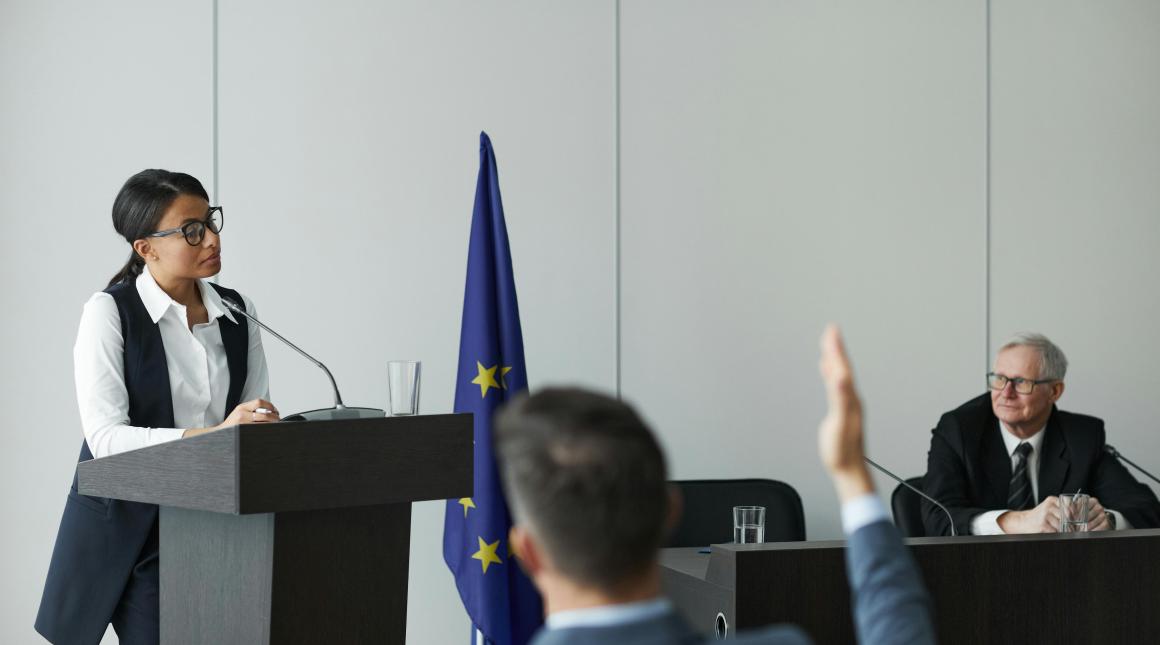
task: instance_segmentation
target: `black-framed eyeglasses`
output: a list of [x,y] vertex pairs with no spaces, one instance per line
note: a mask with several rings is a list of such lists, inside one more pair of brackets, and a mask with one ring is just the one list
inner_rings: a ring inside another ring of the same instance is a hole
[[209,208],[205,219],[189,221],[179,227],[155,232],[145,237],[163,237],[177,233],[181,233],[188,244],[192,246],[199,246],[203,241],[206,229],[216,234],[220,233],[224,225],[224,214],[222,206],[214,206]]
[[1016,393],[1023,394],[1028,394],[1032,393],[1036,385],[1054,382],[1059,379],[1052,379],[1032,380],[1019,377],[1010,377],[992,372],[988,372],[987,377],[988,387],[993,390],[1000,391],[1004,390],[1009,382],[1012,384]]

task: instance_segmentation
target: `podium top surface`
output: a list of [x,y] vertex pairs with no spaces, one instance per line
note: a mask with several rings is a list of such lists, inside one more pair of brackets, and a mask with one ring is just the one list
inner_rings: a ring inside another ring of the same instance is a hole
[[465,497],[472,495],[473,451],[472,414],[435,415],[243,425],[84,462],[78,465],[79,491],[86,495],[232,514],[281,512]]
[[[683,547],[662,549],[660,560],[663,568],[728,588],[733,588],[738,566],[738,560],[756,561],[777,555],[795,552],[840,551],[845,548],[846,540],[819,540],[815,541],[782,542],[755,544],[713,544],[707,554],[704,547]],[[916,554],[932,549],[949,551],[952,555],[982,549],[989,553],[994,553],[1005,545],[1011,546],[1032,543],[1088,543],[1097,541],[1111,549],[1115,548],[1119,540],[1147,540],[1160,551],[1160,529],[1132,529],[1134,530],[1082,533],[1058,533],[976,536],[906,538],[902,541]]]
[[[1153,610],[1160,586],[1151,564],[1160,558],[1160,529],[1091,533],[913,538],[905,541],[919,569],[931,601],[938,641],[946,645],[989,643],[1160,643],[1160,613]],[[708,555],[695,548],[668,548],[661,552],[662,586],[696,630],[712,637],[720,615],[731,631],[743,631],[774,623],[793,623],[804,629],[818,645],[855,643],[856,639],[844,541],[713,545]]]

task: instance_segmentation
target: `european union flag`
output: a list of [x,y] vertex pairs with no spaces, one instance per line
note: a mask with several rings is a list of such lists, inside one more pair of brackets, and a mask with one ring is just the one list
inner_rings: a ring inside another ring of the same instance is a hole
[[509,243],[500,195],[495,157],[488,134],[481,132],[480,161],[470,239],[454,411],[474,413],[474,497],[448,501],[445,518],[444,558],[454,576],[462,600],[474,626],[494,645],[524,645],[542,622],[542,605],[537,591],[520,569],[507,545],[511,519],[499,482],[492,441],[492,423],[495,410],[516,393],[527,388],[523,345]]

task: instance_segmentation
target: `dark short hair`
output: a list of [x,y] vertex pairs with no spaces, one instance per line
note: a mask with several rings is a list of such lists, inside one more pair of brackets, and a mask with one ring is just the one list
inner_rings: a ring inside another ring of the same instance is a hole
[[496,424],[496,451],[507,496],[517,521],[526,524],[561,573],[580,584],[610,590],[647,570],[655,561],[664,536],[669,504],[665,458],[653,434],[633,408],[616,399],[590,391],[573,388],[553,388],[517,399],[500,412]]

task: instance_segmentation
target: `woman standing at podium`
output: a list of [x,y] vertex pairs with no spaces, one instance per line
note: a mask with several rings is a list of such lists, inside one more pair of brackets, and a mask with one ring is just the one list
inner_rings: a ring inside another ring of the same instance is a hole
[[[133,247],[129,259],[104,290],[93,295],[84,305],[74,351],[75,382],[84,436],[80,462],[242,424],[279,421],[278,411],[268,400],[268,372],[258,329],[222,305],[225,297],[253,313],[253,304],[235,291],[204,281],[221,270],[222,207],[211,206],[203,185],[189,174],[147,169],[129,178],[116,197],[112,212],[114,228]],[[159,643],[158,566],[158,507],[154,505],[79,495],[75,474],[59,529],[35,626],[51,643],[98,643],[111,622],[122,645]]]

